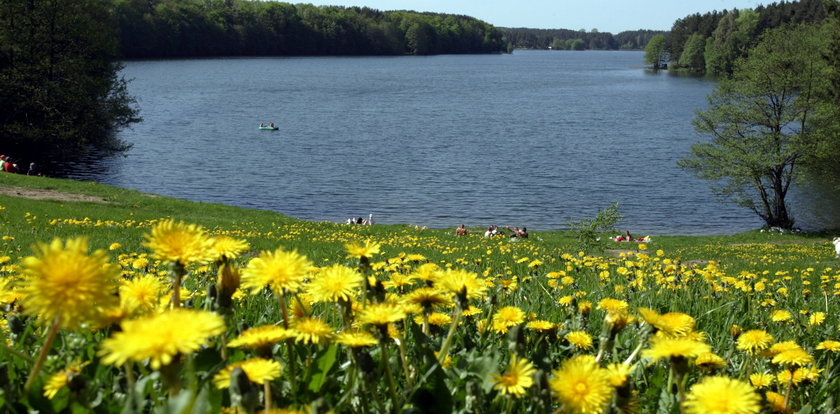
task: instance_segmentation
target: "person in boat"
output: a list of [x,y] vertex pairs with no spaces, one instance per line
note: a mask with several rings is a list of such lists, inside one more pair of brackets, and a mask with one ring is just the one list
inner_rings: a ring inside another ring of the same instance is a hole
[[262,121],[259,125],[260,128],[265,127],[265,125]]
[[269,122],[268,126],[273,128],[274,127],[274,123],[273,122]]

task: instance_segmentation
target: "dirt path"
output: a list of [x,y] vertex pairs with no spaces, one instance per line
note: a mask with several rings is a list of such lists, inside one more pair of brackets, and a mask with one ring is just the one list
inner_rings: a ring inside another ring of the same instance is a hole
[[11,187],[6,187],[0,186],[0,195],[33,199],[46,199],[62,201],[80,201],[102,203],[106,203],[108,202],[100,197],[70,193],[48,189],[31,189]]

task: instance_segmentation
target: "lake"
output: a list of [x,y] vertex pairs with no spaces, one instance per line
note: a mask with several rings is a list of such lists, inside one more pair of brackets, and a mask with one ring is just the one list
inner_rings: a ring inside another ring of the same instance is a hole
[[[72,177],[179,198],[271,210],[306,220],[342,222],[349,217],[373,215],[378,224],[404,223],[436,227],[504,225],[527,227],[530,231],[567,229],[569,221],[592,217],[615,201],[626,218],[619,227],[635,234],[728,234],[760,227],[762,222],[748,210],[716,201],[705,182],[680,169],[675,161],[689,153],[691,143],[701,140],[691,126],[695,110],[704,108],[714,82],[643,70],[643,52],[517,51],[507,55],[454,55],[419,57],[331,57],[127,61],[123,74],[131,81],[129,90],[138,100],[145,121],[120,134],[134,146],[127,154],[95,162],[73,173]],[[820,226],[827,219],[793,206],[800,225]],[[281,128],[277,131],[259,131],[257,124],[272,121]]]

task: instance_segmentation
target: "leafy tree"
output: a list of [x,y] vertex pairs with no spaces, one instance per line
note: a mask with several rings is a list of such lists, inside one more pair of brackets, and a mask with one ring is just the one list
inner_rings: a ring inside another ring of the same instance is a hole
[[815,155],[806,166],[811,178],[827,182],[836,188],[840,188],[840,165],[837,161],[840,157],[840,1],[834,0],[825,0],[825,9],[829,16],[822,26],[820,36],[824,41],[825,47],[822,52],[822,57],[826,64],[826,85],[818,91],[818,97],[821,102],[819,110],[821,122],[817,131],[821,138],[818,142]]
[[688,39],[685,44],[682,54],[679,59],[679,66],[695,71],[701,71],[704,69],[705,65],[704,53],[706,42],[702,34],[694,33]]
[[740,11],[736,10],[725,15],[720,21],[712,36],[713,40],[711,47],[707,47],[705,51],[706,63],[706,71],[711,74],[720,75],[728,75],[732,73],[735,62],[738,58],[744,57],[751,46],[755,44],[756,38],[756,30],[759,18],[758,12],[748,9]]
[[23,159],[44,162],[72,159],[96,149],[110,151],[125,150],[127,145],[114,136],[114,131],[139,120],[133,99],[128,95],[125,81],[119,76],[120,64],[116,61],[117,45],[114,19],[108,0],[16,1],[5,0],[0,3],[0,129],[4,150]]
[[696,131],[711,136],[711,142],[699,143],[692,146],[691,154],[677,163],[681,166],[692,171],[699,177],[714,181],[713,191],[721,195],[730,197],[737,203],[754,211],[770,227],[792,228],[794,224],[786,199],[790,185],[800,172],[800,165],[814,155],[819,137],[812,131],[818,119],[815,115],[818,104],[816,92],[822,88],[825,65],[819,54],[821,43],[816,29],[810,26],[783,27],[766,32],[748,58],[737,60],[732,78],[723,80],[708,98],[709,108],[704,111],[698,111],[694,124]]
[[591,252],[603,249],[603,241],[607,232],[615,232],[615,224],[624,219],[623,215],[619,212],[619,203],[616,202],[609,207],[603,210],[599,209],[595,217],[591,219],[583,219],[579,221],[569,223],[570,230],[577,235],[577,248],[586,252]]
[[666,62],[665,56],[666,46],[666,41],[665,36],[660,34],[653,37],[648,43],[645,49],[645,53],[644,58],[646,63],[651,64],[656,71],[661,68],[664,62]]

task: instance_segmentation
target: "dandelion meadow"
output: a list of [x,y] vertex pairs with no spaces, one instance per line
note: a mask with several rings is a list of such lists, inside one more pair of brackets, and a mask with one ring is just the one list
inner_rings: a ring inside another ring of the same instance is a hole
[[840,264],[829,241],[831,234],[786,234],[754,232],[712,237],[652,235],[650,243],[610,243],[595,251],[580,251],[571,232],[535,232],[528,239],[483,238],[479,231],[457,238],[451,229],[304,222],[274,213],[177,200],[94,184],[8,174],[0,182],[0,304],[4,310],[0,325],[0,412],[164,412],[183,413],[328,412],[345,413],[421,412],[672,413],[829,413],[838,410],[840,346]]

